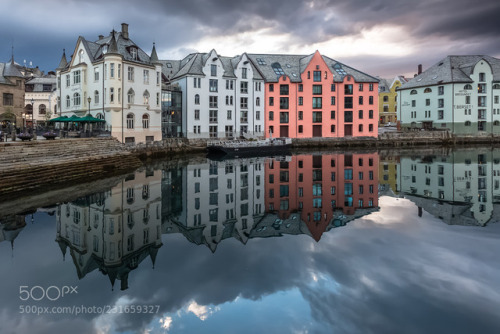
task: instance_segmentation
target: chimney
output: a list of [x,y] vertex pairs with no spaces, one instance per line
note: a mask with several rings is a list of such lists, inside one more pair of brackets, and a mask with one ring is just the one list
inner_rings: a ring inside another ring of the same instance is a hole
[[419,63],[418,68],[417,74],[420,75],[422,72],[422,64],[420,64]]
[[105,37],[102,35],[100,35],[98,36],[99,40],[101,40]]
[[125,23],[120,24],[122,25],[122,33],[121,31],[122,36],[124,39],[128,39],[129,38],[128,29],[128,25],[129,24]]

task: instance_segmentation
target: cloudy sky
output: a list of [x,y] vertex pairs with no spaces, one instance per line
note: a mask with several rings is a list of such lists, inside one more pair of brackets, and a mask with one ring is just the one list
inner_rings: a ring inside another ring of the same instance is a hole
[[23,1],[1,0],[0,23],[0,61],[8,61],[14,48],[15,60],[22,64],[24,60],[47,71],[57,68],[64,47],[71,55],[79,35],[93,41],[101,34],[107,36],[112,29],[120,30],[122,22],[129,23],[130,38],[149,54],[155,41],[160,59],[178,59],[193,51],[206,52],[214,48],[220,55],[231,56],[243,53],[284,53],[309,54],[317,50],[322,53],[372,75],[390,77],[399,74],[413,76],[419,63],[426,69],[448,54],[486,54],[500,58],[500,2],[496,0],[475,1],[471,0],[395,0],[225,0],[105,0],[65,0]]

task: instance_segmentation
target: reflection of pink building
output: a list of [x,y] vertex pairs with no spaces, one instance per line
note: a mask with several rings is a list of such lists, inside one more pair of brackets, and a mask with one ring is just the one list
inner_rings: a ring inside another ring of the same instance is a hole
[[308,56],[296,55],[283,55],[249,54],[249,57],[265,79],[265,120],[266,136],[298,138],[326,137],[365,136],[377,137],[378,133],[378,79],[342,64],[321,54],[317,51],[313,54]]
[[329,224],[342,216],[349,216],[353,218],[367,213],[362,210],[378,207],[378,153],[368,154],[340,154],[318,155],[303,155],[293,156],[290,161],[271,161],[266,165],[265,174],[265,195],[266,211],[276,211],[280,219],[286,219],[294,212],[299,212],[302,220],[306,223],[313,237],[318,240]]

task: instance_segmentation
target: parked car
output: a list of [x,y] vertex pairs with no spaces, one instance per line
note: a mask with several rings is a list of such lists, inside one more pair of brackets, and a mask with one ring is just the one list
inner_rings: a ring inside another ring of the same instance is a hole
[[396,125],[396,123],[390,122],[387,123],[383,126],[386,127],[395,127]]

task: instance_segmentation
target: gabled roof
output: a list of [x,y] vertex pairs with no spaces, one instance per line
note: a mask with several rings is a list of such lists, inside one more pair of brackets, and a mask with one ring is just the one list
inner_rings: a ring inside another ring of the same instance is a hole
[[12,58],[10,62],[5,63],[3,74],[4,77],[17,77],[24,78],[23,74],[21,73],[15,64],[13,58]]
[[484,60],[491,66],[493,73],[493,81],[500,82],[500,59],[484,55],[470,55],[466,56],[448,56],[432,66],[428,69],[401,86],[401,89],[407,89],[449,83],[470,83],[474,81],[470,77],[474,67],[480,60]]
[[[94,63],[101,60],[105,53],[105,47],[107,47],[107,53],[117,54],[123,57],[124,60],[149,65],[153,65],[153,61],[150,56],[139,47],[129,38],[123,38],[122,32],[113,31],[106,37],[104,37],[94,42],[87,40],[81,36],[78,39],[76,46],[81,42],[86,51],[86,52],[89,57],[91,62]],[[66,58],[64,53],[58,68],[59,69],[67,68],[70,64],[64,64]],[[133,48],[137,49],[137,58],[133,60],[131,50]],[[76,47],[74,52],[77,52]]]

